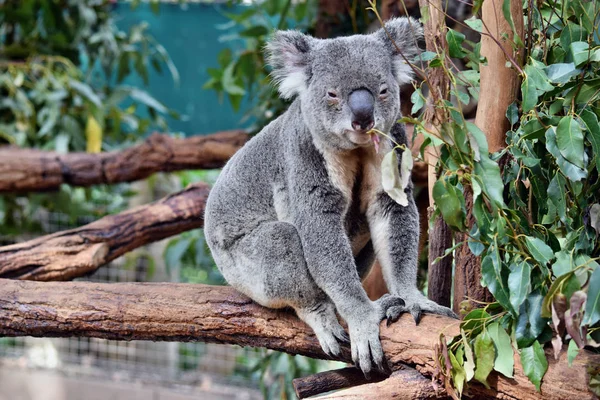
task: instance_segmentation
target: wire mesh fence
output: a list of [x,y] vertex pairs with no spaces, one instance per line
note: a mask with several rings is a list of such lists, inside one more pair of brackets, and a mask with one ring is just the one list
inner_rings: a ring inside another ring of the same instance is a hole
[[[170,386],[192,385],[197,386],[207,381],[215,384],[238,387],[237,393],[253,393],[258,396],[256,379],[251,378],[250,367],[262,356],[257,350],[235,346],[200,343],[189,343],[134,341],[129,342],[92,338],[25,338],[0,338],[0,366],[19,367],[25,369],[49,369],[72,376],[99,378],[122,382],[139,381]],[[178,268],[166,269],[161,254],[165,247],[165,243],[158,243],[128,254],[100,268],[92,275],[76,280],[111,283],[115,282],[184,281]],[[46,232],[54,232],[74,227],[66,216],[59,213],[48,213],[40,217],[41,224]],[[85,224],[93,219],[78,219],[76,225]],[[0,238],[0,245],[9,243]],[[252,396],[243,398],[256,398]]]

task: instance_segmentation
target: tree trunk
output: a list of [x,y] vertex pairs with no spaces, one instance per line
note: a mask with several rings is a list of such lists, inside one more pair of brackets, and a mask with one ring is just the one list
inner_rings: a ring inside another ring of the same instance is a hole
[[[480,79],[481,89],[475,123],[486,135],[490,152],[498,151],[505,146],[505,135],[510,126],[505,114],[509,105],[517,99],[519,87],[519,76],[515,69],[506,67],[507,58],[505,54],[511,54],[517,62],[521,63],[521,54],[513,54],[513,32],[509,24],[503,17],[502,2],[484,2],[482,9],[482,19],[484,23],[484,33],[486,31],[502,44],[502,48],[490,36],[482,35],[481,48],[481,55],[487,58],[487,65],[481,65],[481,75]],[[473,300],[467,308],[479,307],[484,302],[490,302],[494,300],[492,296],[486,288],[481,287],[481,270],[480,259],[472,254],[466,243],[468,235],[460,235],[459,239],[465,243],[457,252],[454,292],[454,312],[459,312],[461,302],[465,300]],[[522,38],[524,28],[522,2],[515,0],[510,0],[511,13],[518,35]],[[467,221],[469,229],[473,226],[474,219],[471,213],[473,202],[472,189],[465,188],[465,201],[468,212]]]
[[146,139],[143,143],[121,151],[94,154],[86,153],[72,153],[62,154],[30,149],[22,149],[10,146],[0,146],[0,192],[19,192],[58,190],[62,183],[77,186],[89,186],[97,184],[109,184],[139,180],[147,177],[154,173],[191,169],[205,169],[220,168],[248,140],[248,135],[240,130],[222,132],[211,135],[193,137],[181,139],[171,137],[167,135],[155,134]]
[[[452,256],[448,256],[435,263],[433,261],[443,256],[447,248],[452,247],[452,235],[450,229],[439,215],[430,228],[429,235],[428,268],[428,297],[442,305],[449,306],[450,302],[452,282]],[[430,68],[427,73],[429,93],[423,119],[428,130],[439,134],[442,125],[448,119],[443,107],[436,107],[449,97],[450,81],[443,68]],[[446,28],[441,0],[420,0],[419,4],[421,8],[427,7],[429,16],[424,25],[424,31],[427,50],[435,52],[440,51],[444,52],[448,47],[445,36]],[[433,206],[432,188],[437,179],[436,166],[439,156],[439,149],[429,145],[426,151],[426,160],[428,164],[428,182],[429,204]]]
[[[322,351],[315,336],[305,324],[289,312],[264,308],[229,287],[183,284],[126,283],[104,284],[85,282],[37,282],[0,279],[0,336],[91,337],[120,340],[201,341],[263,347],[316,358],[329,359]],[[469,384],[469,393],[479,399],[494,398],[545,399],[590,399],[594,397],[588,390],[588,367],[600,365],[600,356],[582,350],[571,367],[567,366],[565,351],[558,362],[548,356],[549,367],[541,386],[542,394],[538,393],[523,373],[517,355],[513,380],[493,373],[489,377],[490,390],[477,383]],[[457,320],[435,315],[425,315],[417,328],[411,315],[405,315],[389,327],[382,322],[380,336],[382,345],[392,371],[403,369],[406,363],[425,376],[430,377],[436,372],[433,345],[439,341],[440,331],[449,336],[459,334]],[[349,346],[343,346],[339,361],[351,362]]]
[[[452,232],[450,228],[441,217],[437,217],[431,230],[429,238],[428,264],[429,262],[427,292],[428,298],[443,306],[451,307],[452,273],[453,257],[451,253],[435,262],[436,258],[444,255],[445,251],[453,246],[452,239]],[[430,209],[429,215],[433,212],[433,208]]]
[[156,202],[135,208],[116,215],[112,215],[75,229],[64,231],[8,246],[0,247],[0,278],[8,278],[46,281],[51,280],[67,280],[92,273],[101,266],[137,247],[189,230],[202,227],[204,210],[209,188],[205,183],[199,183],[190,186],[181,192],[170,195]]

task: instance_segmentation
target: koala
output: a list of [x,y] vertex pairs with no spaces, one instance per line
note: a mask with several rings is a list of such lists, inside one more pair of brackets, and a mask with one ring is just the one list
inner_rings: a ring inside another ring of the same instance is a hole
[[[396,321],[403,312],[411,312],[417,323],[422,312],[454,316],[451,310],[427,299],[416,287],[419,226],[418,212],[412,196],[412,184],[406,189],[409,206],[400,206],[381,188],[381,158],[394,147],[390,139],[381,139],[382,152],[376,152],[369,130],[375,128],[389,135],[396,143],[407,144],[403,125],[396,122],[400,117],[399,85],[411,81],[413,69],[406,63],[419,53],[417,41],[422,34],[421,26],[413,19],[399,18],[387,22],[384,28],[372,34],[328,39],[316,39],[296,31],[277,31],[265,49],[281,97],[294,100],[286,112],[269,124],[232,157],[223,169],[208,198],[205,213],[205,236],[217,266],[228,283],[260,304],[272,308],[291,307],[313,330],[324,352],[331,355],[340,354],[340,343],[350,341],[353,362],[368,376],[374,365],[385,372],[386,364],[379,337],[379,325],[382,320]],[[361,283],[376,259],[380,262],[389,294],[374,302],[369,299]],[[336,311],[347,324],[349,338],[338,320]]]

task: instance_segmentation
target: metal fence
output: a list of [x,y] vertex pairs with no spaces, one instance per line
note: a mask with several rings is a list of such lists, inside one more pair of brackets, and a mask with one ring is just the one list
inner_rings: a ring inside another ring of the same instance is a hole
[[[102,379],[123,382],[147,382],[167,386],[186,386],[219,385],[234,388],[233,395],[226,398],[260,398],[257,380],[250,378],[249,367],[262,356],[258,350],[236,346],[212,344],[138,341],[127,342],[92,338],[0,338],[0,367],[52,370],[70,376]],[[163,242],[146,247],[141,253],[130,253],[99,269],[92,275],[78,280],[101,282],[181,281],[178,270],[166,272],[161,254],[165,246]],[[71,228],[64,215],[51,213],[42,217],[42,224],[48,233]]]

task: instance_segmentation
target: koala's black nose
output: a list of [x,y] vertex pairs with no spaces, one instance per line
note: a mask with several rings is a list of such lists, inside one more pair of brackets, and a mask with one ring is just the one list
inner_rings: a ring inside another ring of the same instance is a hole
[[373,96],[369,90],[365,89],[358,89],[350,93],[348,100],[348,103],[352,113],[352,127],[356,130],[370,130],[374,124],[373,114],[375,101]]

